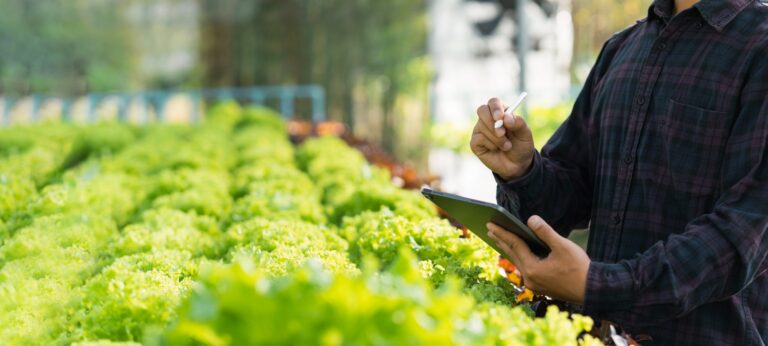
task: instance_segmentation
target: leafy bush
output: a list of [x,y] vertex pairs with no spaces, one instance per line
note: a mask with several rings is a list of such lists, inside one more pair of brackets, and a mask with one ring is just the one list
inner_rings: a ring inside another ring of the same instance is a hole
[[112,216],[120,223],[126,222],[129,215],[137,208],[145,193],[145,189],[140,180],[135,177],[120,173],[109,173],[69,180],[68,179],[61,183],[47,186],[40,191],[39,196],[30,203],[29,208],[36,215],[50,215],[67,212],[88,212],[94,214],[104,214]]
[[74,322],[70,327],[72,331],[69,337],[74,340],[97,340],[101,339],[124,340],[141,340],[145,328],[154,325],[163,325],[173,320],[175,316],[175,309],[192,284],[192,279],[196,276],[197,265],[191,258],[191,254],[183,251],[164,250],[151,253],[142,253],[119,258],[100,273],[89,280],[84,289],[83,299],[73,317]]
[[118,256],[123,256],[138,253],[150,253],[163,250],[173,250],[186,251],[196,256],[204,256],[215,258],[220,251],[221,235],[216,219],[208,216],[201,216],[191,212],[185,212],[169,209],[147,210],[142,217],[142,222],[125,227],[119,240],[114,243],[112,253]]
[[244,260],[253,262],[266,273],[273,275],[284,275],[303,265],[309,258],[318,261],[327,269],[335,272],[356,273],[358,268],[352,263],[347,255],[347,242],[337,235],[335,231],[318,225],[297,221],[271,221],[264,219],[253,219],[246,222],[231,226],[227,232],[227,236],[230,249],[227,258],[231,260]]
[[37,192],[34,181],[27,177],[14,175],[10,173],[0,174],[0,220],[8,220],[14,212],[21,211],[25,208],[29,201]]
[[374,257],[386,266],[395,259],[400,249],[407,248],[417,256],[423,276],[428,277],[435,286],[443,284],[448,276],[459,277],[477,300],[509,304],[513,302],[514,296],[511,286],[497,274],[496,259],[498,255],[477,238],[460,238],[461,233],[446,221],[433,218],[425,218],[417,221],[413,221],[384,209],[379,212],[366,212],[352,218],[345,218],[339,232],[350,243],[349,252],[350,258],[360,266],[367,257]]
[[[452,282],[436,290],[422,278],[415,266],[414,257],[403,251],[385,272],[356,276],[334,275],[313,263],[287,276],[272,278],[246,262],[223,267],[219,266],[204,270],[199,284],[180,310],[180,320],[149,343],[159,345],[338,345],[346,344],[415,345],[535,344],[576,345],[577,335],[591,327],[591,320],[578,318],[574,324],[564,315],[553,308],[544,320],[531,320],[523,310],[499,306],[477,305],[473,299],[462,294],[459,284]],[[595,340],[588,338],[581,344],[593,344]]]
[[590,320],[553,311],[544,319],[531,319],[524,307],[514,307],[512,288],[496,270],[497,255],[476,238],[459,238],[460,232],[436,216],[434,208],[418,194],[393,187],[387,171],[369,165],[360,153],[334,137],[313,138],[294,149],[277,114],[263,109],[243,109],[234,103],[224,103],[211,110],[202,126],[154,125],[139,128],[111,122],[89,126],[45,124],[0,131],[0,345],[130,345],[136,342],[160,344],[461,344],[577,344],[576,335],[590,326]]
[[403,190],[392,185],[374,184],[366,184],[356,185],[353,193],[347,198],[334,207],[331,220],[338,223],[345,217],[357,215],[365,211],[378,211],[384,209],[390,210],[397,214],[413,220],[417,220],[436,216],[436,210],[434,206],[416,192]]

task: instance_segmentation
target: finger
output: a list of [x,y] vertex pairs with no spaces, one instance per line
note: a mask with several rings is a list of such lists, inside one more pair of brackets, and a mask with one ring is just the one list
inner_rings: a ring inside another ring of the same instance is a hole
[[518,115],[514,113],[513,112],[512,116],[505,116],[503,120],[504,120],[504,125],[505,129],[510,130],[514,130],[516,125],[516,117],[518,117]]
[[[478,107],[476,113],[479,119],[488,130],[492,133],[497,134],[499,129],[495,129],[494,125],[495,121],[491,113],[491,111],[487,104]],[[503,132],[506,133],[506,131],[504,128]]]
[[523,268],[520,260],[517,255],[508,244],[505,243],[498,238],[496,236],[493,231],[489,230],[487,234],[496,244],[499,249],[506,255],[509,260],[511,260],[521,276],[522,278],[522,272]]
[[499,137],[505,136],[506,131],[503,126],[496,129],[495,122],[504,118],[503,112],[505,107],[501,100],[497,98],[493,98],[488,101],[487,107],[489,114],[491,114],[492,125],[491,127],[496,135]]
[[492,152],[497,152],[500,150],[497,145],[487,138],[488,137],[481,133],[476,133],[472,135],[470,146],[471,150],[475,155],[480,156]]
[[504,119],[504,127],[507,131],[507,138],[512,139],[523,141],[531,141],[533,140],[531,131],[527,124],[526,120],[521,116],[517,114],[513,114],[513,116],[506,116]]
[[512,148],[512,143],[505,137],[498,137],[490,130],[486,128],[482,122],[478,121],[478,122],[473,130],[473,136],[476,134],[482,134],[487,140],[493,144],[493,147],[487,147],[491,150],[496,150],[507,151]]
[[475,155],[480,156],[485,154],[493,150],[493,146],[485,137],[482,133],[473,133],[470,143],[470,149]]
[[543,219],[537,215],[532,215],[528,220],[528,227],[542,240],[549,245],[549,248],[554,250],[556,247],[560,246],[565,239],[559,234]]
[[536,258],[526,243],[520,238],[514,234],[492,223],[488,223],[487,226],[489,230],[493,233],[494,237],[502,243],[507,244],[512,250],[520,261],[521,266],[525,266]]
[[501,119],[503,119],[504,109],[505,111],[506,107],[500,99],[496,97],[494,97],[489,100],[487,104],[490,111],[492,115],[494,121]]

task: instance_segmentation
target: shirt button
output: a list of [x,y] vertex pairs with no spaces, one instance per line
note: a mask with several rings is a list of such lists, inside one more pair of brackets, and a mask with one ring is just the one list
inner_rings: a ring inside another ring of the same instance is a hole
[[665,50],[667,46],[667,44],[665,43],[660,43],[659,46],[659,50]]
[[643,97],[638,97],[636,100],[637,104],[642,105],[645,103],[645,98]]
[[614,225],[618,225],[621,221],[621,218],[618,213],[614,213],[612,217],[612,221]]
[[623,160],[625,164],[631,164],[634,160],[634,159],[633,155],[629,154],[625,154],[624,158]]
[[703,27],[703,23],[701,22],[697,22],[696,24],[696,28],[698,29],[702,29]]

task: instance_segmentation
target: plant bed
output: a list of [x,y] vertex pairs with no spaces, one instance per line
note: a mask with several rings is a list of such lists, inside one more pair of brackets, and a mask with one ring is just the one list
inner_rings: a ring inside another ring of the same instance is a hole
[[362,154],[337,137],[310,138],[296,146],[290,142],[286,125],[270,109],[241,109],[237,104],[222,104],[212,109],[200,126],[103,124],[91,126],[45,124],[0,130],[0,161],[0,345],[133,342],[159,345],[338,344],[597,344],[596,338],[580,336],[591,327],[591,320],[550,309],[543,318],[534,318],[530,309],[515,304],[512,288],[498,270],[496,254],[477,239],[460,237],[461,232],[440,217],[418,193],[393,186],[389,171],[370,165]]

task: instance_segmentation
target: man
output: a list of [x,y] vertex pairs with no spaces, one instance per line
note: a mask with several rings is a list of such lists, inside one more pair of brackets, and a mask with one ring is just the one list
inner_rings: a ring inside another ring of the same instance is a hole
[[[657,0],[650,6],[647,18],[608,39],[569,116],[539,154],[534,148],[531,133],[522,117],[503,117],[504,104],[496,98],[477,109],[479,118],[470,143],[473,151],[498,179],[498,203],[528,219],[528,224],[553,250],[545,259],[534,256],[519,238],[489,223],[489,234],[520,268],[526,285],[535,291],[583,305],[583,312],[599,320],[604,318],[622,325],[631,335],[649,334],[657,345],[765,344],[768,339],[768,113],[768,5],[758,0],[719,0],[687,1]],[[571,229],[590,227],[588,254],[565,238]],[[494,130],[493,121],[504,118],[504,128]]]

